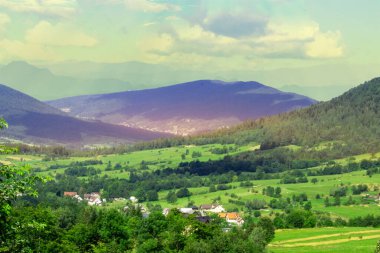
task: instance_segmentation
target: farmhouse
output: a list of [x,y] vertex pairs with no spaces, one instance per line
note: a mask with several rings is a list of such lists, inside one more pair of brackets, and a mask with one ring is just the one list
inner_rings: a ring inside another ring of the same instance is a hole
[[79,203],[80,202],[83,200],[77,193],[78,192],[64,192],[64,196],[66,197],[70,197],[74,199],[77,199]]
[[219,213],[218,216],[223,219],[224,219],[230,224],[232,224],[240,226],[244,223],[244,221],[240,216],[239,214],[235,212],[230,212],[232,213]]
[[79,194],[76,192],[64,192],[64,196],[67,197],[73,197]]
[[201,211],[214,213],[218,213],[225,212],[225,209],[221,206],[223,205],[215,204],[205,204],[200,206]]
[[101,205],[102,203],[102,201],[100,197],[100,193],[98,192],[94,192],[89,194],[84,194],[84,198],[87,202],[88,200],[88,205],[92,206],[95,205]]
[[183,214],[185,214],[190,215],[195,213],[195,210],[191,208],[180,208],[179,211]]

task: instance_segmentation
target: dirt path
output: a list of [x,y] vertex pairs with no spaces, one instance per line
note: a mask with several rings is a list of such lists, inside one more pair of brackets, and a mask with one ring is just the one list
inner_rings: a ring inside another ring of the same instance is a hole
[[332,237],[349,235],[356,234],[360,234],[367,233],[365,234],[372,233],[379,233],[380,235],[380,230],[365,230],[361,231],[357,231],[342,233],[329,234],[317,236],[315,236],[304,238],[295,239],[279,241],[271,244],[281,244],[297,242],[303,241],[307,241],[316,239],[320,239]]

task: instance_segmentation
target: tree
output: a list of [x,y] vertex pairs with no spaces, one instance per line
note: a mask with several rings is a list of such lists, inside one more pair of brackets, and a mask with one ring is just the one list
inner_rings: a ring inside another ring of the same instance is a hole
[[281,197],[281,188],[280,187],[276,187],[275,192],[275,197]]
[[268,244],[272,239],[273,241],[275,234],[275,227],[272,221],[272,220],[267,217],[264,217],[260,219],[257,225],[257,226],[262,228],[265,232],[264,231],[265,236],[265,240]]
[[[37,192],[34,187],[36,182],[40,181],[42,182],[46,181],[44,178],[34,175],[29,174],[29,168],[25,166],[21,167],[17,167],[13,165],[5,165],[0,163],[0,242],[3,242],[5,238],[7,229],[9,216],[11,213],[12,203],[17,197],[29,195],[30,196],[37,196]],[[16,152],[16,149],[9,148],[5,146],[0,146],[0,154]],[[7,128],[8,126],[4,119],[0,119],[0,129]]]
[[300,210],[293,210],[287,215],[286,219],[286,223],[288,227],[293,228],[302,228],[304,225],[306,217],[305,212],[306,211]]
[[310,211],[312,207],[312,205],[310,201],[306,202],[306,204],[304,205],[304,209],[307,211]]
[[186,188],[182,188],[180,189],[176,192],[176,196],[179,198],[188,197],[191,195],[190,191]]
[[318,182],[318,179],[316,178],[312,178],[311,181],[314,185],[315,184]]
[[326,197],[324,201],[324,203],[325,207],[329,207],[331,205],[328,197]]
[[378,241],[375,251],[375,253],[380,253],[380,241]]
[[147,200],[150,201],[157,201],[159,197],[157,191],[155,190],[151,190],[147,192]]
[[171,203],[175,203],[177,200],[177,196],[175,192],[171,191],[169,191],[166,197],[167,202]]
[[338,194],[336,197],[335,195],[334,204],[336,206],[340,206],[341,202],[340,201],[340,197]]

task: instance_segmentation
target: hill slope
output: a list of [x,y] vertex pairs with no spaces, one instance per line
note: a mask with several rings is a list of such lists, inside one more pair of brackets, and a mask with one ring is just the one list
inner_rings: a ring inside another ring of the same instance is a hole
[[300,150],[304,155],[309,155],[312,150],[321,160],[328,157],[334,158],[363,153],[380,152],[380,78],[376,78],[350,90],[342,95],[329,101],[316,104],[306,108],[253,121],[247,121],[234,127],[187,138],[179,137],[169,140],[161,140],[137,145],[136,149],[142,149],[156,147],[163,147],[186,144],[231,143],[243,144],[252,142],[261,143],[262,150],[281,146],[296,145],[302,146]]
[[350,90],[342,95],[327,102],[319,103],[303,109],[254,121],[248,121],[231,129],[217,132],[187,141],[193,142],[200,139],[204,142],[245,142],[256,141],[264,144],[262,148],[269,148],[293,144],[302,146],[307,148],[314,147],[320,148],[323,143],[331,143],[330,151],[335,149],[347,154],[357,154],[367,152],[380,152],[380,78],[376,78]]
[[201,80],[159,88],[100,95],[95,95],[66,98],[48,102],[52,106],[67,111],[72,115],[78,117],[96,119],[111,123],[176,134],[186,135],[233,125],[248,119],[253,119],[289,111],[308,106],[317,102],[309,98],[295,94],[283,92],[256,82],[237,82],[229,83],[220,81]]
[[63,144],[72,144],[79,145],[93,143],[105,143],[116,142],[121,143],[132,142],[142,140],[149,140],[169,135],[151,132],[143,130],[124,127],[98,122],[85,121],[68,116],[63,112],[41,102],[29,96],[0,84],[0,116],[5,118],[9,122],[10,128],[2,133],[8,138],[15,139],[29,142]]

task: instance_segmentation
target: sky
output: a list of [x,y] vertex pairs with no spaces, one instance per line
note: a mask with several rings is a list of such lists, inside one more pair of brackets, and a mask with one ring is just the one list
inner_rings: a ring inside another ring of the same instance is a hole
[[[24,61],[34,65],[47,67],[57,74],[80,75],[78,67],[96,63],[102,66],[118,63],[137,62],[164,69],[154,77],[158,80],[155,85],[182,80],[184,73],[202,73],[202,77],[217,78],[227,80],[256,80],[275,86],[289,85],[326,87],[330,85],[344,85],[353,86],[379,75],[380,65],[379,34],[380,14],[380,1],[372,0],[258,0],[0,0],[0,64],[4,65],[14,61]],[[173,79],[169,77],[164,68],[171,68]],[[123,80],[139,83],[139,78],[135,76],[133,80]],[[182,78],[176,78],[176,70],[181,74]],[[82,72],[86,75],[96,75],[91,72]]]

